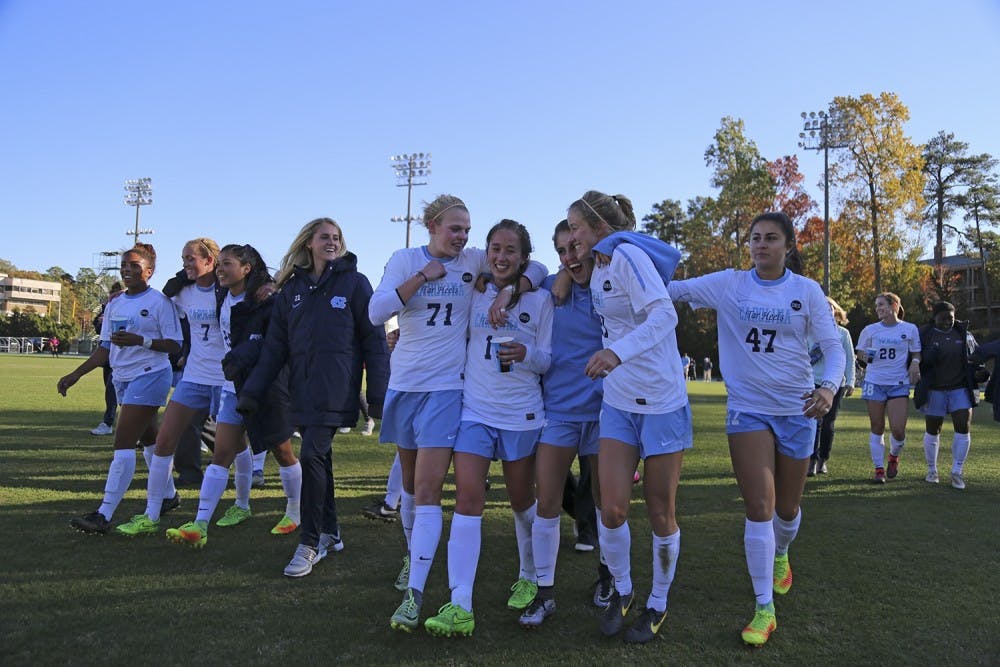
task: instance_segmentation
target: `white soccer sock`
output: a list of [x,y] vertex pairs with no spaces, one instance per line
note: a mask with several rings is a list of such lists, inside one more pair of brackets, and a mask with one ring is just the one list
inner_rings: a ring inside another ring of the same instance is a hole
[[890,454],[893,456],[899,456],[903,447],[905,443],[905,439],[903,440],[897,440],[894,436],[890,435]]
[[923,439],[924,450],[926,463],[929,471],[936,471],[940,442],[940,436],[931,434],[925,432]]
[[297,460],[295,464],[279,468],[279,476],[286,498],[286,509],[285,513],[295,524],[301,524],[300,507],[302,477],[302,470],[301,465]]
[[662,537],[652,534],[652,543],[653,575],[652,588],[646,606],[659,612],[665,611],[667,607],[668,592],[675,575],[680,548],[680,530],[678,529],[675,533]]
[[257,454],[252,454],[252,459],[253,463],[252,468],[253,471],[259,470],[263,471],[265,464],[265,460],[268,452],[265,448],[265,450]]
[[462,515],[456,512],[453,516],[448,547],[448,568],[451,593],[451,602],[470,612],[473,610],[472,603],[473,588],[481,549],[481,529],[482,517]]
[[744,543],[747,565],[756,599],[757,605],[766,605],[771,603],[773,598],[773,574],[775,550],[775,539],[772,521],[756,522],[746,518],[745,525]]
[[772,520],[776,554],[781,555],[787,554],[790,545],[797,535],[801,523],[802,515],[801,507],[793,519],[787,521],[783,519],[775,512]]
[[206,469],[201,487],[196,521],[209,522],[225,490],[228,481],[229,473],[228,469],[216,464],[210,464]]
[[412,534],[415,518],[415,499],[413,494],[409,494],[404,489],[401,493],[400,515],[400,519],[407,547],[407,552],[410,552]]
[[144,445],[142,449],[143,457],[145,461],[147,466],[147,470],[150,470],[152,466],[152,458],[154,454],[156,446],[155,443],[150,445]]
[[124,494],[128,489],[135,471],[136,463],[135,449],[115,450],[109,469],[103,501],[98,511],[109,521],[122,499]]
[[630,573],[630,529],[627,521],[617,528],[612,529],[605,527],[603,523],[599,523],[599,538],[602,550],[602,554],[605,558],[607,566],[615,581],[615,587],[619,594],[626,595],[632,593],[633,588]]
[[962,474],[964,464],[968,454],[971,444],[971,433],[960,434],[956,432],[953,437],[952,446],[952,455],[953,459],[952,474]]
[[515,531],[519,556],[519,577],[532,582],[536,582],[536,572],[532,544],[532,525],[536,514],[537,502],[522,512],[514,512],[515,526]]
[[410,547],[410,560],[409,587],[422,592],[425,587],[427,578],[434,559],[439,542],[443,523],[441,505],[422,505],[415,507],[414,518]]
[[394,509],[399,506],[403,491],[402,482],[402,471],[398,453],[397,453],[391,466],[387,480],[384,502],[387,506]]
[[537,582],[538,586],[553,586],[560,538],[560,517],[544,518],[536,515],[533,523],[531,535],[533,556],[535,563]]
[[235,460],[234,484],[236,493],[235,505],[243,509],[249,509],[249,500],[252,481],[253,461],[253,455],[248,447],[236,455]]
[[884,456],[885,456],[883,439],[881,435],[870,433],[870,443],[869,441],[871,457],[875,468],[880,468],[884,467]]
[[160,456],[153,454],[150,461],[147,488],[147,505],[145,513],[152,521],[158,521],[160,517],[160,512],[167,484],[171,475],[173,456]]

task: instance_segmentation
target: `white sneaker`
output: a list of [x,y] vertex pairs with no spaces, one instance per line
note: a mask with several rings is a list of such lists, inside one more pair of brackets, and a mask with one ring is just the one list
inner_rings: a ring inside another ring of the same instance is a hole
[[363,436],[372,436],[375,423],[374,419],[368,418],[364,426],[359,433]]
[[350,428],[352,427],[341,427],[337,429],[337,433],[342,434],[350,433],[352,429]]
[[317,551],[308,545],[299,544],[291,560],[284,570],[284,575],[290,577],[302,577],[311,573],[314,563],[317,559]]
[[938,474],[936,470],[929,470],[925,477],[925,481],[929,483],[939,483],[939,478]]
[[90,431],[91,434],[97,436],[109,435],[113,434],[113,427],[103,422],[102,421],[99,425]]
[[339,532],[335,534],[325,533],[321,533],[319,538],[316,557],[314,562],[321,560],[327,556],[331,552],[338,552],[344,550],[344,544]]
[[953,488],[961,490],[966,488],[966,486],[962,474],[953,472],[951,475],[951,485]]

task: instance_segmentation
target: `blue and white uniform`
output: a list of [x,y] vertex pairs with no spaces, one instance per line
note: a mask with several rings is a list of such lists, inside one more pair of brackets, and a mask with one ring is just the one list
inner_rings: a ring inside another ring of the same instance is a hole
[[[236,296],[227,291],[221,306],[218,319],[220,330],[220,336],[224,347],[223,356],[232,350],[232,330],[231,326],[232,314],[232,309],[235,305],[244,301],[246,295],[245,291]],[[236,410],[237,397],[234,382],[223,378],[221,404],[217,420],[224,423],[243,425],[243,418]]]
[[868,400],[883,401],[892,398],[909,396],[910,383],[908,372],[908,362],[911,353],[918,353],[922,350],[918,328],[910,322],[899,321],[892,325],[886,325],[880,321],[864,327],[859,337],[856,348],[864,355],[868,361],[862,388],[862,398]]
[[225,381],[222,370],[221,361],[226,352],[218,320],[216,286],[202,287],[193,282],[185,286],[172,298],[180,317],[188,321],[190,332],[190,347],[184,364],[182,377],[175,390],[171,400],[191,408],[207,410],[214,417],[219,407],[220,389]]

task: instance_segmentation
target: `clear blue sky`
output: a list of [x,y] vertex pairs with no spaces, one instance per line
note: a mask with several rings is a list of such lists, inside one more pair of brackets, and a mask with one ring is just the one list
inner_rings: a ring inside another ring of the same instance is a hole
[[[388,218],[405,213],[405,188],[396,188],[387,157],[400,152],[430,151],[434,157],[431,184],[414,190],[417,202],[447,191],[466,199],[473,217],[472,243],[482,246],[488,226],[504,216],[524,222],[533,233],[538,259],[554,267],[550,233],[570,202],[589,188],[630,195],[641,217],[658,200],[711,194],[703,154],[723,116],[741,117],[766,158],[796,153],[816,199],[823,156],[796,148],[801,111],[823,109],[834,96],[895,91],[912,111],[907,134],[920,143],[944,128],[979,151],[1000,156],[1000,3],[991,0],[787,2],[402,2],[80,2],[45,0],[0,0],[0,256],[25,269],[92,267],[95,252],[127,247],[134,216],[122,201],[124,179],[148,176],[154,179],[154,204],[141,210],[161,259],[155,287],[177,270],[183,241],[202,234],[226,242],[253,243],[274,267],[300,226],[316,216],[339,220],[364,273],[376,284],[389,253],[404,244],[404,228]],[[426,241],[425,231],[414,228],[415,243]]]

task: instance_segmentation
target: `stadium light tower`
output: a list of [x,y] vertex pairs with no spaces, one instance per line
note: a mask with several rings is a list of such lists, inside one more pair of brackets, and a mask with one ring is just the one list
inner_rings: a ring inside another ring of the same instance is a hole
[[414,218],[411,213],[412,205],[412,187],[427,184],[426,178],[431,174],[431,153],[410,153],[390,156],[390,159],[398,187],[407,187],[407,211],[405,217],[395,216],[391,218],[391,222],[405,222],[406,230],[406,248],[410,247],[410,228]]
[[799,133],[800,140],[797,146],[809,150],[822,150],[824,155],[824,270],[823,289],[825,294],[830,295],[830,228],[829,205],[829,149],[844,148],[847,144],[843,136],[843,130],[839,113],[832,108],[829,112],[822,110],[818,112],[800,112],[804,123],[803,131]]
[[148,205],[152,204],[152,179],[147,177],[138,179],[126,179],[125,184],[126,194],[124,198],[124,203],[128,206],[134,206],[136,210],[135,215],[135,224],[134,231],[126,231],[126,235],[133,235],[135,244],[139,242],[139,238],[141,234],[154,234],[153,230],[149,229],[140,229],[139,223],[140,207],[144,205]]

